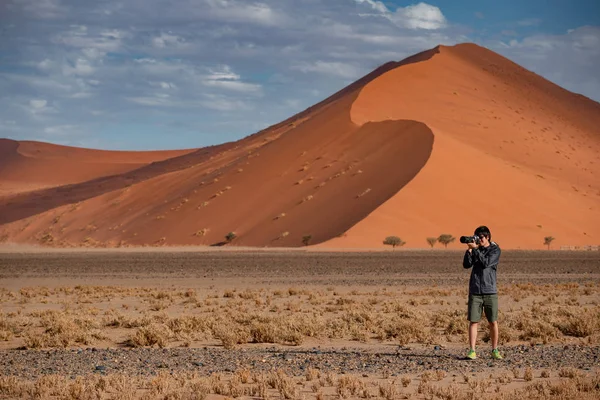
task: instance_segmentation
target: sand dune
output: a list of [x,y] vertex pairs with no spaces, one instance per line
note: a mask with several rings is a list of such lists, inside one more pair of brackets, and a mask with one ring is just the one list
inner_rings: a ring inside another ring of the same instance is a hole
[[160,151],[133,152],[129,151],[109,151],[86,149],[32,141],[17,141],[6,139],[0,139],[0,195],[7,195],[27,191],[61,185],[83,182],[100,177],[118,174],[139,168],[149,163],[166,159],[191,152],[192,150]]
[[[426,248],[425,238],[447,232],[457,236],[470,233],[478,224],[487,224],[503,248],[541,248],[544,236],[556,236],[553,246],[600,244],[600,183],[598,179],[600,156],[600,104],[565,90],[486,49],[469,44],[448,47],[441,46],[401,61],[387,64],[324,101],[283,122],[237,142],[186,152],[100,154],[90,150],[77,152],[77,157],[53,150],[31,162],[37,147],[26,145],[15,156],[14,141],[0,141],[0,155],[11,154],[0,163],[0,182],[17,182],[18,192],[0,198],[0,240],[57,246],[206,245],[222,242],[227,232],[236,232],[235,246],[301,246],[304,235],[311,235],[311,244],[331,248],[378,248],[387,235],[397,235],[407,242],[406,247]],[[77,173],[61,175],[62,167],[76,159],[81,167]],[[37,178],[40,167],[50,172]]]

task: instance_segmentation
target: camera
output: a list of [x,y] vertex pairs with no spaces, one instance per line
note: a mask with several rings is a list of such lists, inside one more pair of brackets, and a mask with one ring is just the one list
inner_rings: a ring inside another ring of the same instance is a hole
[[480,238],[477,236],[461,236],[459,240],[460,240],[460,243],[468,244],[469,243],[474,243],[477,245],[481,244],[480,243]]

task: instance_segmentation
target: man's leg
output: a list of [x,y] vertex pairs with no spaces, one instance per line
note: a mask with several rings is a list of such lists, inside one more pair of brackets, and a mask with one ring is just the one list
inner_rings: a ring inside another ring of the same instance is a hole
[[496,321],[489,323],[490,334],[492,343],[492,349],[497,349],[498,345],[498,323],[499,322]]
[[489,323],[490,335],[492,343],[492,357],[495,359],[503,359],[498,350],[498,345],[499,331],[497,319],[498,319],[498,298],[497,294],[484,296],[484,309],[487,319]]
[[474,295],[470,294],[468,304],[468,319],[470,323],[469,328],[469,344],[470,346],[467,358],[474,359],[476,358],[475,348],[477,339],[478,327],[482,312],[483,306],[483,301],[482,296]]
[[470,349],[475,350],[476,343],[478,332],[478,327],[479,323],[477,322],[470,322],[469,331],[469,339]]

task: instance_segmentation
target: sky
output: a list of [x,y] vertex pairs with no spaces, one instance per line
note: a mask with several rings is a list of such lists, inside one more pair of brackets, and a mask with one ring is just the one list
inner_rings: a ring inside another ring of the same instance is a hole
[[0,137],[22,140],[35,140],[81,147],[120,150],[141,150],[195,148],[237,140],[279,122],[319,102],[388,61],[398,61],[420,51],[438,46],[472,41],[497,52],[565,88],[600,102],[600,0],[445,0],[421,2],[407,1],[343,0],[0,0]]

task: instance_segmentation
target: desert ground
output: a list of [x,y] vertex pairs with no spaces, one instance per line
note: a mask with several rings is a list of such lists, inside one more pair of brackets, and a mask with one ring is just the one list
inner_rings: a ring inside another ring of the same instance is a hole
[[463,251],[441,250],[420,251],[408,250],[361,252],[294,250],[189,248],[176,250],[162,249],[62,250],[3,248],[0,252],[0,398],[128,399],[132,398],[197,399],[257,398],[280,399],[334,399],[357,398],[413,399],[595,399],[600,397],[600,253],[591,251],[503,251],[498,274],[500,302],[500,348],[505,360],[491,359],[487,323],[480,324],[477,360],[464,360],[467,347],[466,306],[469,272],[461,267]]

